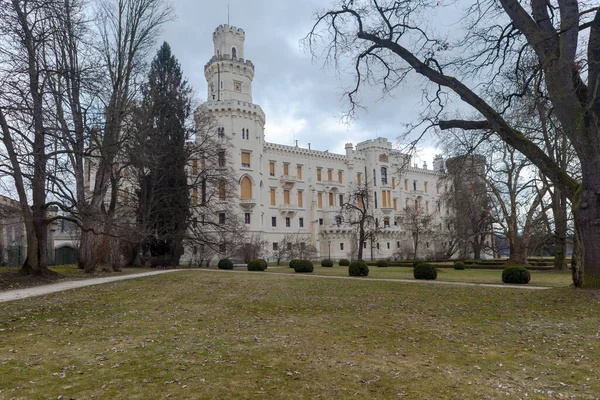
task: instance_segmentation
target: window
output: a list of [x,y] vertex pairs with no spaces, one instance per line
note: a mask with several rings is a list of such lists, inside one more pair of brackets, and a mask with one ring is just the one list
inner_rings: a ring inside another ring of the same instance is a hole
[[344,243],[340,243],[340,250],[344,250]]
[[123,201],[124,203],[128,203],[129,199],[129,189],[127,186],[124,190],[123,197]]
[[333,180],[332,177],[333,170],[332,169],[328,169],[327,179],[328,181],[332,181]]
[[367,247],[367,243],[365,242],[363,242],[363,248],[366,249]]
[[305,242],[301,242],[300,244],[300,248],[301,250],[305,250]]
[[304,227],[304,220],[301,216],[299,219],[299,227]]
[[321,219],[319,219],[319,224],[320,226],[324,225],[324,221],[321,217]]
[[288,163],[284,163],[283,166],[283,175],[289,175],[289,165]]
[[378,242],[376,245],[377,250],[381,249],[380,248],[380,246]]
[[344,202],[344,196],[343,194],[339,194],[339,205],[340,207],[343,206]]
[[408,191],[408,181],[406,178],[404,181],[404,190]]
[[252,183],[248,176],[244,176],[241,181],[240,185],[241,199],[251,199],[252,197]]
[[242,151],[241,154],[241,163],[242,167],[250,168],[250,152]]
[[276,227],[277,225],[277,217],[272,217],[272,227]]
[[235,47],[232,47],[231,54],[233,59],[237,58],[237,52]]
[[321,182],[322,178],[322,170],[321,168],[317,168],[317,182]]
[[299,207],[303,207],[303,191],[299,190],[298,191],[298,195],[297,193],[298,199],[298,205]]
[[382,166],[381,169],[381,179],[382,185],[386,185],[388,181],[387,178],[387,168]]
[[425,182],[424,185],[424,193],[427,193],[428,191],[428,182]]
[[342,221],[342,217],[338,215],[338,216],[335,217],[335,221],[337,226],[339,227],[341,225]]
[[390,249],[390,244],[391,243],[387,242],[387,249]]
[[251,215],[250,213],[246,213],[245,212],[244,217],[245,224],[250,224],[251,222]]
[[221,243],[219,246],[219,252],[224,253],[226,252],[226,245],[225,243]]
[[317,195],[318,204],[318,208],[322,208],[323,206],[322,196],[322,192],[319,192]]
[[[201,200],[203,205],[206,203],[207,191],[206,192],[207,186],[207,180],[205,177],[201,182]],[[197,192],[196,194],[196,205],[197,203]]]
[[271,161],[269,163],[269,170],[270,176],[275,176],[275,162]]
[[245,130],[243,127],[242,129],[242,139],[246,139],[245,138],[246,133],[245,135]]
[[339,183],[343,183],[343,171],[338,171],[338,181]]
[[400,248],[400,241],[397,241],[396,246],[398,248]]
[[374,168],[373,171],[373,182],[375,187],[377,184],[376,174],[376,170]]
[[357,184],[360,185],[361,183],[361,173],[357,173]]
[[288,241],[286,248],[287,246],[287,249],[288,251],[292,249],[292,243],[289,243]]
[[363,200],[361,195],[357,195],[357,206],[359,209],[363,209],[364,207],[364,205]]
[[378,192],[374,192],[374,208],[378,208],[377,193]]
[[218,193],[219,199],[220,201],[224,201],[226,196],[225,183],[225,181],[221,180],[219,180],[218,185]]
[[219,127],[218,129],[217,127],[218,138],[224,138],[225,135],[224,130],[225,132],[224,127]]
[[382,190],[382,207],[385,208],[387,207],[387,200],[386,191],[384,190]]
[[272,245],[273,250],[276,251],[278,250],[278,244],[277,242],[273,242]]
[[290,217],[286,217],[285,219],[285,223],[286,227],[291,227],[291,219]]
[[270,188],[270,204],[271,206],[275,206],[276,198],[275,192],[275,188]]
[[386,217],[385,219],[384,217],[384,228],[386,228],[390,227],[390,219]]
[[413,181],[413,190],[416,191],[417,189],[417,181],[415,181],[417,180]]
[[425,205],[425,209],[426,213],[429,213],[429,201],[426,201]]
[[297,178],[298,180],[302,180],[302,167],[303,166],[299,165],[297,167]]
[[436,194],[439,194],[440,190],[440,189],[439,185],[436,185]]
[[284,190],[284,203],[285,205],[289,205],[290,203],[290,191],[288,190]]
[[219,213],[219,223],[220,225],[224,225],[225,224],[225,220],[226,218],[225,213]]
[[218,152],[218,166],[221,167],[225,167],[225,151],[222,151],[222,150]]
[[418,200],[415,200],[414,202],[414,206],[415,210],[418,210],[419,206],[419,204]]
[[333,193],[330,192],[328,195],[329,205],[331,207],[335,206],[334,205],[334,197]]
[[395,189],[395,178],[392,178],[392,189]]
[[396,212],[397,210],[397,199],[393,199],[393,208]]
[[246,129],[246,140],[249,140],[249,129]]
[[234,91],[238,92],[242,92],[242,82],[236,81],[233,82],[233,87]]
[[197,188],[193,188],[192,193],[192,201],[193,205],[198,205],[198,190]]
[[193,159],[192,164],[192,171],[193,175],[198,175],[198,161],[197,159]]

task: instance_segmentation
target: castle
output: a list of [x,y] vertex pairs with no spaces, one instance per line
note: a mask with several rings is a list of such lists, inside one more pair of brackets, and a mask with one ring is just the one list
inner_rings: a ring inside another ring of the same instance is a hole
[[442,201],[446,185],[441,179],[444,173],[444,160],[439,156],[434,160],[432,168],[412,164],[410,156],[394,150],[387,139],[379,138],[345,146],[345,154],[340,154],[266,142],[264,132],[266,116],[261,107],[252,102],[252,84],[255,72],[254,64],[245,58],[244,49],[245,33],[242,29],[223,24],[213,32],[214,54],[204,68],[208,85],[207,102],[200,106],[214,116],[220,133],[228,139],[231,147],[228,151],[239,188],[238,209],[249,233],[258,234],[268,242],[268,250],[276,252],[286,235],[300,235],[316,249],[315,258],[350,258],[356,247],[356,228],[346,223],[340,210],[356,186],[369,182],[369,205],[380,229],[378,234],[368,245],[364,258],[384,259],[391,258],[402,249],[407,257],[414,257],[414,234],[407,226],[405,212],[409,207],[431,217],[416,257],[438,257],[444,250],[443,235],[438,235],[447,229],[447,217],[451,214]]

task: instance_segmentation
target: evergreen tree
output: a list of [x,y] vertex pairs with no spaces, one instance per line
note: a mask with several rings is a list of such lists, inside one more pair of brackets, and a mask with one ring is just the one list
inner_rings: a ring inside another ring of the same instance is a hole
[[177,265],[183,252],[183,239],[188,225],[190,204],[188,184],[185,169],[188,158],[186,147],[186,140],[191,132],[187,125],[191,111],[191,88],[183,77],[180,65],[171,52],[170,46],[165,42],[158,51],[151,64],[147,82],[142,89],[143,98],[135,113],[130,160],[137,173],[138,196],[137,211],[138,228],[145,236],[133,252],[133,264],[142,264],[145,258],[140,255],[149,253],[153,259],[152,264]]

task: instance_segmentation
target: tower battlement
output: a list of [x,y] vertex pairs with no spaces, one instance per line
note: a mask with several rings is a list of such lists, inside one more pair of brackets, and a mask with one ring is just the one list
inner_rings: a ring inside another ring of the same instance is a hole
[[213,34],[213,38],[221,34],[225,34],[227,33],[240,36],[244,41],[245,37],[245,32],[243,29],[228,25],[229,24],[223,24],[218,26],[215,30]]

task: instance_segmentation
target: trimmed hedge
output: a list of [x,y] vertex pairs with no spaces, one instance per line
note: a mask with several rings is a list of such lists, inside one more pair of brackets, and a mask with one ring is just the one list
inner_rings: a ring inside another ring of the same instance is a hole
[[290,268],[294,268],[295,263],[300,260],[296,259],[292,259],[289,263]]
[[369,272],[369,268],[365,262],[361,260],[357,260],[352,262],[351,262],[349,266],[349,276],[368,276]]
[[350,265],[350,261],[347,259],[340,259],[339,261],[339,265],[342,266],[348,266]]
[[248,271],[263,271],[267,268],[265,260],[255,259],[248,262],[247,267]]
[[295,260],[294,267],[293,267],[296,273],[311,273],[314,271],[314,267],[313,263],[309,260]]
[[465,270],[465,263],[461,261],[456,261],[454,264],[454,269],[457,270]]
[[526,284],[530,282],[531,276],[529,271],[525,267],[521,266],[509,266],[504,269],[502,273],[502,280],[504,283],[519,284]]
[[218,263],[218,268],[221,269],[228,270],[232,270],[234,266],[233,267],[233,262],[229,259],[221,259]]
[[321,261],[321,266],[324,267],[333,267],[333,261],[330,259],[325,259]]
[[386,260],[378,260],[376,264],[377,267],[388,267],[388,261]]
[[415,279],[428,280],[435,280],[437,277],[437,272],[436,268],[432,265],[427,263],[420,263],[415,266],[413,274]]

